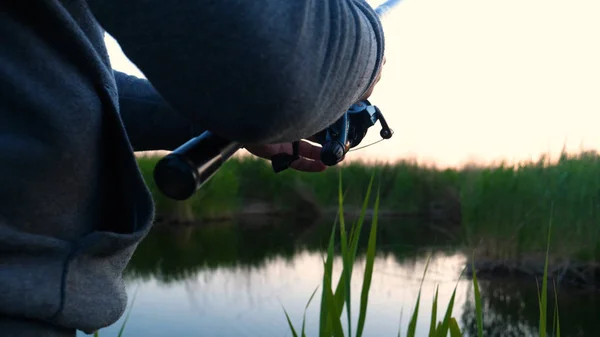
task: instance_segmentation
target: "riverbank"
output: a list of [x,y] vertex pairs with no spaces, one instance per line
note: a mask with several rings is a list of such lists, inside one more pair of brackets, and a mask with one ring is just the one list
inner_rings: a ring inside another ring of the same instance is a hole
[[[516,166],[470,167],[459,170],[420,166],[409,161],[382,165],[351,164],[340,166],[345,194],[344,207],[349,212],[354,212],[361,207],[371,175],[376,174],[376,183],[381,185],[381,212],[389,217],[410,218],[442,226],[461,238],[469,252],[475,252],[476,266],[480,275],[518,274],[519,270],[527,270],[531,276],[537,276],[544,260],[549,223],[552,223],[552,238],[549,255],[551,276],[565,282],[576,279],[576,275],[584,275],[583,279],[573,283],[600,288],[597,264],[600,254],[600,158],[597,153],[584,152],[576,155],[563,155],[556,163],[546,160],[524,163]],[[249,158],[235,158],[225,163],[220,171],[189,201],[175,202],[166,198],[159,193],[151,179],[156,157],[141,157],[138,162],[155,198],[159,219],[175,222],[192,222],[245,217],[252,212],[290,219],[314,219],[328,213],[337,206],[338,169],[331,169],[319,174],[302,173],[290,170],[275,175],[266,161]]]
[[[183,202],[170,200],[160,193],[153,181],[152,172],[159,156],[138,157],[138,162],[145,179],[154,197],[158,215],[162,218],[177,222],[189,222],[208,221],[245,215],[258,212],[264,215],[277,215],[289,217],[317,217],[323,213],[337,212],[339,171],[336,167],[317,174],[289,170],[275,174],[268,162],[253,157],[231,158],[194,196]],[[380,214],[389,214],[394,216],[436,220],[458,224],[460,220],[460,207],[458,189],[458,173],[450,170],[443,171],[406,162],[396,164],[370,165],[355,163],[341,166],[345,210],[353,214],[360,212],[371,176],[376,174],[376,183],[382,184]]]

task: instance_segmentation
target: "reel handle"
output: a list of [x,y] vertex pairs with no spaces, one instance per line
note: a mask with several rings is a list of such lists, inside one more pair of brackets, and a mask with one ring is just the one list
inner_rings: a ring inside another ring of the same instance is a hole
[[159,190],[165,195],[173,199],[182,201],[191,197],[207,181],[213,176],[226,160],[230,158],[234,153],[242,147],[241,144],[230,141],[214,134],[209,131],[205,131],[200,136],[193,138],[164,157],[158,162],[154,169],[154,180]]

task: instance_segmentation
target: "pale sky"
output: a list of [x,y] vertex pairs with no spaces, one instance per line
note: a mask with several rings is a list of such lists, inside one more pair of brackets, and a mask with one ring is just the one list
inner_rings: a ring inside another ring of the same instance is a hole
[[[469,161],[490,162],[534,159],[544,153],[557,154],[565,144],[568,150],[577,151],[583,145],[587,150],[600,148],[600,35],[600,0],[557,1],[553,0],[404,0],[385,20],[387,60],[382,79],[370,101],[380,107],[395,134],[391,139],[351,154],[346,158],[367,157],[383,160],[410,159],[435,163],[441,166],[459,165]],[[107,40],[114,68],[140,76],[139,72],[123,55],[113,39]],[[361,145],[378,140],[380,127],[377,123]]]

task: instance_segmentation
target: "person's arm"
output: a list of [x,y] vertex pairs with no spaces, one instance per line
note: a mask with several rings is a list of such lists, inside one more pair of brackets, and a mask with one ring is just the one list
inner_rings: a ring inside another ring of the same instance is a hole
[[87,0],[101,26],[116,39],[129,59],[140,69],[165,100],[179,113],[205,128],[224,137],[247,144],[291,141],[310,136],[330,125],[366,92],[375,79],[381,66],[384,49],[383,33],[378,17],[372,8],[363,0],[300,0],[278,1],[254,0],[186,1],[130,0],[126,1],[104,0]]
[[120,114],[134,151],[165,150],[173,150],[193,137],[199,135],[200,130],[193,130],[191,122],[180,114],[176,114],[147,80],[120,72],[114,71],[119,97]]

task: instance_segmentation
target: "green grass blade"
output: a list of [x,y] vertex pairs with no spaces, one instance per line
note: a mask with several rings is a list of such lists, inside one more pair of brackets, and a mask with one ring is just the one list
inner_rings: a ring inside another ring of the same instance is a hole
[[377,234],[378,216],[380,199],[379,194],[380,188],[378,191],[375,203],[371,229],[368,240],[365,269],[364,273],[363,282],[361,293],[360,309],[359,314],[356,337],[361,337],[363,332],[366,318],[369,292],[371,283],[376,251]]
[[134,296],[133,294],[131,305],[126,316],[122,325],[119,331],[118,337],[122,337],[124,330],[130,316],[137,294],[139,290],[139,286],[134,293]]
[[409,323],[407,331],[407,337],[414,337],[416,333],[416,326],[418,319],[418,315],[420,303],[420,299],[421,293],[422,288],[426,273],[431,259],[431,254],[427,259],[426,263],[419,289],[417,298],[413,314]]
[[[358,222],[351,228],[349,237],[345,237],[346,231],[341,229],[340,230],[342,243],[343,273],[339,280],[334,294],[337,307],[339,309],[338,316],[339,317],[343,310],[344,301],[347,302],[348,307],[350,307],[350,291],[351,277],[356,256],[365,215],[371,193],[374,177],[373,173],[370,183],[368,187],[367,194],[364,200],[362,210]],[[338,188],[338,200],[344,200],[344,195],[340,194],[342,189]],[[339,208],[339,212],[343,214],[343,206]],[[347,310],[347,314],[351,315],[351,310]],[[348,323],[351,327],[351,321],[348,317]],[[345,242],[348,241],[350,242],[346,247]],[[350,256],[346,253],[349,249]],[[338,186],[342,186],[341,181]]]
[[344,204],[343,188],[342,175],[341,170],[339,170],[338,179],[338,205],[340,224],[341,228],[345,229],[344,213],[343,202]]
[[[353,261],[350,261],[351,254],[348,248],[348,239],[345,225],[343,205],[342,180],[341,170],[340,169],[339,180],[338,195],[340,219],[340,229],[341,251],[343,267],[341,276],[339,283],[344,285],[342,289],[346,303],[346,309],[349,335],[352,336],[351,315],[351,278]],[[343,310],[343,305],[336,303],[340,310]],[[336,296],[338,290],[336,288]]]
[[556,305],[553,311],[553,321],[552,330],[555,335],[557,328],[557,310]]
[[97,331],[94,333],[94,337],[99,337],[99,331]]
[[337,313],[336,311],[337,317],[340,317],[343,310],[343,306],[345,301],[346,295],[345,297],[346,291],[346,285],[344,276],[344,272],[342,272],[342,274],[339,279],[338,282],[334,295],[334,299],[337,307],[339,311]]
[[333,264],[333,258],[335,235],[337,224],[337,219],[334,223],[328,245],[326,261],[324,263],[324,271],[322,293],[321,297],[320,316],[320,320],[319,337],[331,337],[331,327],[329,318],[330,310],[332,310],[328,303],[327,298],[327,289],[331,289],[331,279]]
[[543,276],[542,285],[540,304],[539,332],[541,337],[546,337],[547,333],[547,286],[548,268],[549,254],[551,233],[552,221],[552,217],[553,203],[551,206],[551,212],[548,231],[547,244],[544,272]]
[[339,173],[338,192],[338,219],[340,219],[340,231],[341,237],[343,269],[342,274],[338,281],[334,294],[336,306],[338,308],[337,317],[340,317],[343,310],[344,301],[346,300],[347,290],[346,280],[349,278],[345,275],[351,275],[352,271],[352,263],[349,264],[347,260],[347,254],[344,253],[347,251],[347,241],[345,222],[343,215],[343,203],[346,195],[341,193],[342,189],[341,173]]
[[407,337],[414,337],[416,333],[416,326],[418,319],[418,313],[419,309],[420,301],[421,290],[419,290],[415,307],[413,314],[409,323],[407,334]]
[[437,305],[438,299],[439,287],[440,286],[436,287],[436,290],[433,302],[431,314],[431,319],[430,326],[429,337],[436,337],[435,333],[436,331],[437,311]]
[[292,333],[293,337],[298,337],[298,335],[295,329],[285,308],[283,308],[288,324]]
[[352,259],[354,262],[357,252],[360,235],[364,221],[368,204],[370,197],[374,180],[375,174],[373,173],[371,177],[363,203],[359,218],[356,225],[353,229],[352,234],[350,239],[351,243],[350,245],[352,253]]
[[560,329],[559,308],[557,292],[556,284],[554,282],[555,297],[554,324],[555,325],[554,332],[556,336],[556,337],[560,337]]
[[311,295],[305,307],[305,312],[306,312],[317,291],[318,289],[318,288],[317,286]]
[[448,305],[444,319],[442,323],[437,332],[437,337],[446,337],[448,333],[451,319],[452,319],[451,314],[452,316],[453,307],[457,288],[455,287]]
[[540,310],[540,316],[539,321],[540,326],[538,326],[538,329],[540,333],[540,336],[542,336],[541,333],[542,316],[542,295],[540,291],[540,282],[539,284],[537,277],[535,280],[535,287],[537,292],[538,298],[538,306]]
[[348,266],[350,275],[353,271],[353,266],[356,259],[357,249],[358,251],[358,245],[362,231],[363,226],[367,208],[371,193],[374,178],[374,174],[373,172],[368,186],[366,195],[364,199],[362,208],[359,217],[358,221],[353,225],[350,232],[349,241],[350,258],[349,259],[351,263]]
[[301,332],[301,336],[303,337],[307,336],[305,335],[305,331],[306,313],[308,308],[318,289],[318,287],[316,287],[309,299],[305,307],[303,317],[302,327]]
[[365,198],[364,199],[363,204],[359,218],[356,224],[352,227],[350,237],[350,242],[349,247],[351,256],[350,257],[350,261],[352,262],[350,266],[350,273],[354,272],[353,271],[353,265],[355,261],[358,248],[358,244],[360,239],[360,234],[362,233],[362,229],[364,222],[366,211],[370,197],[375,174],[373,173],[370,180]]
[[[335,298],[331,287],[327,287],[329,288],[323,289],[326,296],[326,301],[328,302],[328,306],[330,307],[328,320],[329,319],[332,328],[333,336],[336,337],[344,337],[344,335],[340,317],[337,314],[338,310],[337,306],[335,302]],[[330,286],[331,284],[331,279],[329,279],[329,275],[327,275],[328,280],[327,281]],[[327,337],[331,336],[331,332],[328,336]]]
[[451,318],[450,321],[450,327],[449,325],[450,332],[450,336],[453,337],[462,337],[462,333],[455,318]]
[[552,330],[554,334],[556,333],[557,325],[557,311],[556,294],[556,285],[554,282],[555,303],[555,304],[553,312],[553,319]]
[[404,308],[401,308],[399,320],[399,324],[398,335],[397,337],[401,337],[402,325],[403,309]]
[[473,276],[473,283],[475,298],[476,315],[477,329],[478,332],[477,337],[483,337],[483,316],[482,311],[481,296],[479,287],[477,279],[475,267],[474,262],[474,255],[473,258],[472,264]]

